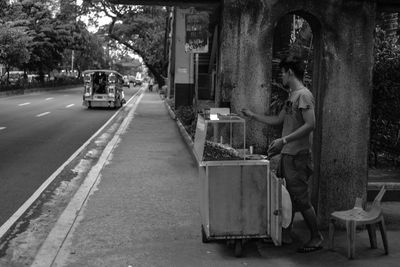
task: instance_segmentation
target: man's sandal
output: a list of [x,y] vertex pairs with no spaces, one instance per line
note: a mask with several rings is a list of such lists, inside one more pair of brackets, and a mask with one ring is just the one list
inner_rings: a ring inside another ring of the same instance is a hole
[[318,246],[304,246],[298,249],[297,252],[300,253],[307,253],[317,251],[322,249],[324,247],[320,245],[316,245]]

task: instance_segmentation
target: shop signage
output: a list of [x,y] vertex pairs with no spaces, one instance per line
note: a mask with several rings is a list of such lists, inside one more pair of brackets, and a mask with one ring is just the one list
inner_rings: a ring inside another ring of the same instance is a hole
[[209,15],[205,11],[200,13],[192,14],[187,14],[185,18],[186,33],[185,46],[185,52],[190,53],[207,53],[209,48],[208,39]]

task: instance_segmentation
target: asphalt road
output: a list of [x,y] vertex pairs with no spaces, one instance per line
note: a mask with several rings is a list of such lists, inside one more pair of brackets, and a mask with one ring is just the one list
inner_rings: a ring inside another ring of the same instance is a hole
[[[61,165],[115,113],[115,109],[88,109],[82,105],[82,86],[71,89],[0,98],[0,226],[31,196],[50,175]],[[125,96],[127,101],[139,88],[130,89],[125,88]]]

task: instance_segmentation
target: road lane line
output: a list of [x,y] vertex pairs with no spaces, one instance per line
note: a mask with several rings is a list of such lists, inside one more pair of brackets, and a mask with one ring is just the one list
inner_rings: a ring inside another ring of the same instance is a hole
[[[66,166],[76,158],[89,144],[100,132],[104,130],[107,126],[124,108],[121,108],[95,133],[77,150],[41,185],[31,196],[28,200],[25,201],[23,205],[21,205],[19,209],[0,227],[0,240],[4,236],[17,221],[28,209],[40,196],[45,190],[63,170]],[[138,95],[143,91],[139,90],[127,101],[126,105],[131,101]]]
[[51,98],[47,98],[45,99],[46,101],[54,99],[53,97],[49,97]]
[[26,102],[26,103],[19,104],[18,106],[23,106],[31,104],[30,102]]
[[6,127],[0,127],[0,130],[2,130],[6,129]]
[[71,105],[67,105],[66,108],[69,108],[75,105],[76,104],[69,104]]
[[36,117],[40,117],[50,114],[50,112],[46,112],[36,115]]

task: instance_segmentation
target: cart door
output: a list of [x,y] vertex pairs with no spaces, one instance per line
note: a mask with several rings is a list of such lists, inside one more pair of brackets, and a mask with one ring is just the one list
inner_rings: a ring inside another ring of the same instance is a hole
[[282,193],[281,189],[282,185],[282,179],[278,178],[273,172],[270,172],[269,177],[269,199],[270,201],[268,214],[270,223],[270,235],[272,240],[276,246],[280,246],[282,242]]

